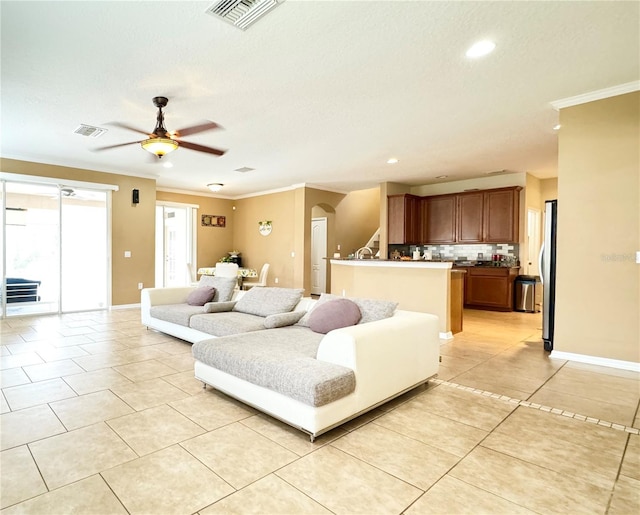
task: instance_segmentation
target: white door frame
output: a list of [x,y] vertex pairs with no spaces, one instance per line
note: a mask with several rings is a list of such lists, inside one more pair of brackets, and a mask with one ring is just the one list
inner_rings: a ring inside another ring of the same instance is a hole
[[542,226],[541,222],[542,214],[539,209],[529,208],[527,210],[527,239],[526,243],[527,247],[527,260],[524,267],[525,273],[527,275],[534,275],[539,276],[540,274],[538,259],[538,255],[541,247],[541,230]]
[[[196,260],[197,252],[197,213],[198,205],[163,201],[156,201],[156,258],[155,283],[156,287],[187,285],[191,284],[194,280],[193,276],[197,266]],[[185,210],[184,226],[173,228],[185,232],[180,236],[185,243],[184,253],[179,256],[168,256],[172,249],[167,243],[167,229],[166,216],[168,208]],[[175,261],[179,262],[179,270],[173,270],[173,278],[170,282],[168,275],[167,264]],[[176,284],[167,284],[172,282]]]
[[326,293],[327,263],[326,257],[327,257],[327,217],[319,217],[317,218],[312,218],[311,231],[311,294],[317,294]]

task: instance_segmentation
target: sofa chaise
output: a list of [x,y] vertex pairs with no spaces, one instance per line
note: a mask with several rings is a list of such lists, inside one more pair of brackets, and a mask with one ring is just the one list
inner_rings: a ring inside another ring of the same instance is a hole
[[[246,292],[233,292],[230,301],[220,300],[200,306],[189,306],[185,301],[194,288],[143,289],[142,300],[142,320],[147,326],[191,342],[195,365],[195,377],[204,383],[307,433],[313,441],[317,436],[422,384],[437,375],[439,363],[438,317],[430,314],[396,310],[396,303],[369,299],[350,299],[324,294],[317,300],[302,297],[302,291],[283,288],[254,288]],[[343,327],[344,309],[339,302],[355,304],[358,321]],[[230,325],[234,319],[239,322],[239,330],[233,331]],[[176,312],[174,321],[167,320],[172,310]]]

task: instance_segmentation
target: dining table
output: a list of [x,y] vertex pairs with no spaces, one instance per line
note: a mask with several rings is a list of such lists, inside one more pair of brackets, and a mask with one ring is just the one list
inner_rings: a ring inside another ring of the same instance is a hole
[[[245,278],[251,278],[258,277],[257,269],[247,268],[239,268],[237,273],[238,277],[238,287],[242,290],[242,283]],[[211,267],[202,267],[197,270],[197,275],[204,275],[215,276],[216,268],[215,266]]]

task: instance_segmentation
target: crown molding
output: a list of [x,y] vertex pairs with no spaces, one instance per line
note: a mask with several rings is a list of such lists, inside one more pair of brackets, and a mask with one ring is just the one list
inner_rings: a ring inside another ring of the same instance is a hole
[[565,108],[574,106],[594,101],[612,97],[640,90],[640,81],[633,81],[628,83],[623,84],[567,98],[558,100],[551,102],[551,106],[558,111]]

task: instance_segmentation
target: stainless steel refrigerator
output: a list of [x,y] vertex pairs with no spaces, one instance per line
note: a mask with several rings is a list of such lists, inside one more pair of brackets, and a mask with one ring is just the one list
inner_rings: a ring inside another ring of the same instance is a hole
[[540,271],[543,290],[543,325],[542,336],[544,343],[544,348],[547,352],[553,350],[553,346],[555,322],[556,273],[557,221],[557,200],[545,201],[545,216],[544,239],[540,253]]

